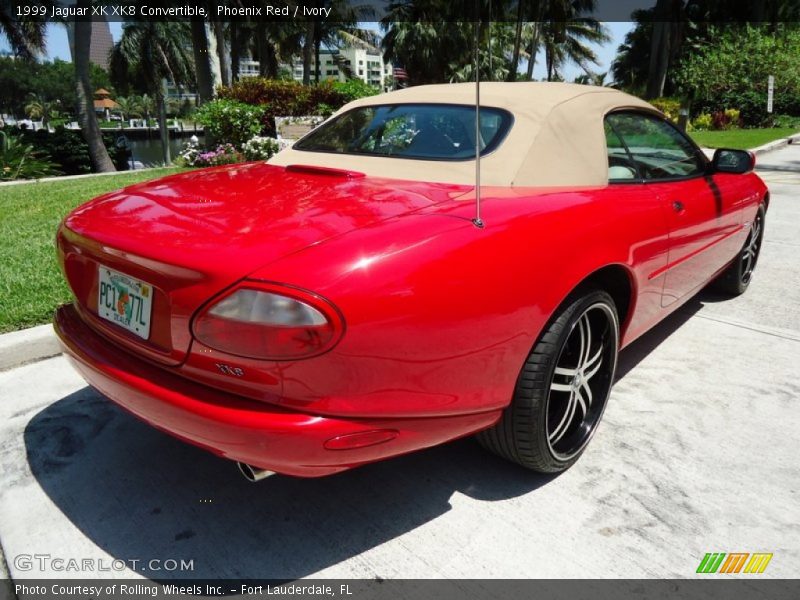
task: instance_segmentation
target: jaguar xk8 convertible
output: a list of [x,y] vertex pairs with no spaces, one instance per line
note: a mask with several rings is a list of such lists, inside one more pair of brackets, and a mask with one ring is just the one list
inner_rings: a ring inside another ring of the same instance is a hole
[[[476,111],[474,83],[414,87],[353,102],[271,160],[182,173],[103,195],[74,210],[64,221],[57,234],[58,256],[76,301],[59,309],[54,322],[63,347],[87,382],[117,404],[159,429],[231,460],[253,481],[274,472],[300,476],[322,476],[474,434],[487,449],[532,470],[557,473],[575,463],[598,428],[614,380],[618,352],[710,283],[730,294],[742,294],[750,283],[759,254],[769,197],[748,151],[718,150],[712,160],[650,104],[612,89],[568,84],[486,83]],[[475,187],[478,152],[481,184]]]

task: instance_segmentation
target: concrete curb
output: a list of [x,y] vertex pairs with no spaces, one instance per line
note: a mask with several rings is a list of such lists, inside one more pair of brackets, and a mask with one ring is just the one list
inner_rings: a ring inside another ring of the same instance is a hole
[[776,140],[755,148],[750,149],[754,154],[759,155],[773,151],[795,143],[800,143],[800,133],[782,139]]
[[110,176],[132,174],[176,168],[178,165],[169,165],[167,166],[159,166],[123,171],[115,171],[99,173],[93,173],[74,175],[70,175],[47,177],[36,179],[25,179],[2,182],[0,182],[0,187],[7,187],[11,186],[75,180],[95,178],[100,178]]
[[33,362],[61,354],[61,349],[51,324],[47,324],[31,328],[0,335],[0,371],[11,369],[26,363]]

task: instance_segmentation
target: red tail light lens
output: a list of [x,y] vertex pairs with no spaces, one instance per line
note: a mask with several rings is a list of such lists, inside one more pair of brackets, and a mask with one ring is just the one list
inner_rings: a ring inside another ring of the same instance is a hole
[[337,310],[329,303],[316,295],[300,290],[255,282],[246,282],[213,303],[196,318],[193,325],[193,333],[196,339],[208,347],[233,355],[266,360],[288,360],[312,357],[328,350],[338,341],[343,331],[343,321]]

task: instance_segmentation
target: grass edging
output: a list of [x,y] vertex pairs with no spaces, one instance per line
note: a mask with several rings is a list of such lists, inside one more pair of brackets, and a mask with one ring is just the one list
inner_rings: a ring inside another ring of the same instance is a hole
[[50,322],[55,307],[70,300],[71,294],[59,271],[54,245],[54,236],[60,222],[71,210],[94,197],[129,185],[181,171],[180,167],[124,172],[101,177],[60,178],[36,181],[29,184],[3,187],[0,202],[0,334]]

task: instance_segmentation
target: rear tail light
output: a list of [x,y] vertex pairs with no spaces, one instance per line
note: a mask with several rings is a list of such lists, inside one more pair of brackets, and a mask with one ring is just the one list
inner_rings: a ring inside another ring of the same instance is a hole
[[231,292],[214,301],[200,313],[193,323],[193,333],[195,338],[208,347],[233,355],[266,360],[288,360],[312,357],[322,353],[334,346],[343,333],[344,323],[338,311],[327,301],[309,292],[282,286],[252,281],[246,281]]

